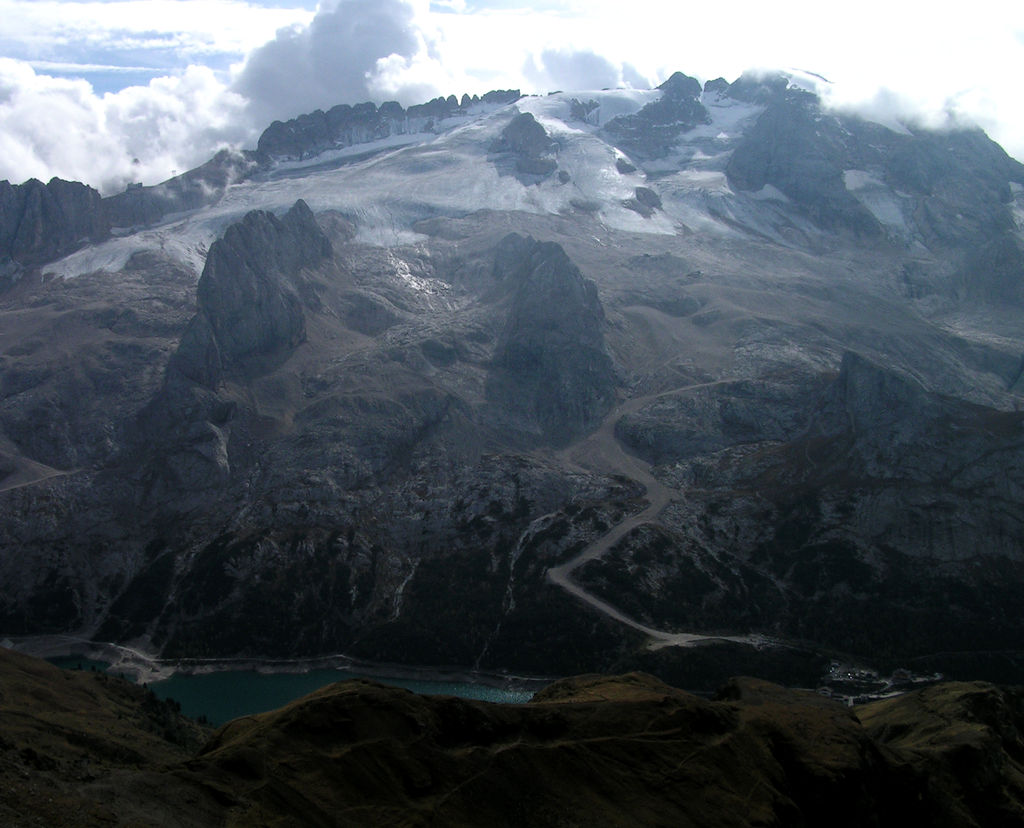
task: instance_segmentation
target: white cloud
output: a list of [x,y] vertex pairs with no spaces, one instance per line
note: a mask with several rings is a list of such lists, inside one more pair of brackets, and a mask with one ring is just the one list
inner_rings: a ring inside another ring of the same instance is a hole
[[[385,95],[408,89],[409,93],[429,89],[430,82],[411,84],[413,67],[430,64],[423,32],[414,22],[416,10],[405,0],[342,0],[334,6],[321,8],[308,27],[295,26],[280,30],[275,38],[250,54],[233,87],[249,100],[255,115],[268,121],[274,118],[286,118],[339,103],[355,103],[370,99],[374,92]],[[414,97],[403,103],[419,102]]]
[[128,74],[152,71],[152,67],[111,64],[102,64],[39,60],[35,60],[28,63],[36,72],[50,73],[48,72],[67,73],[76,72],[81,73],[106,72],[120,74]]
[[0,0],[0,20],[4,21],[0,39],[5,56],[27,60],[40,59],[61,60],[69,48],[76,52],[174,50],[183,64],[214,54],[243,55],[270,39],[280,27],[297,23],[308,23],[314,14],[300,7],[267,7],[241,0],[114,0],[110,2],[61,2],[57,0]]
[[598,89],[623,85],[623,75],[621,66],[613,65],[611,61],[591,51],[567,51],[546,49],[537,56],[530,56],[524,67],[524,74],[536,88],[577,90]]
[[59,79],[37,74],[24,62],[0,58],[0,177],[19,182],[33,176],[45,181],[54,176],[85,181],[107,192],[121,188],[130,180],[145,180],[151,183],[167,178],[173,169],[183,171],[208,159],[219,145],[251,141],[254,136],[244,116],[244,100],[224,87],[209,69],[192,66],[178,77],[160,77],[145,87],[130,87],[116,94],[96,96],[86,81]]

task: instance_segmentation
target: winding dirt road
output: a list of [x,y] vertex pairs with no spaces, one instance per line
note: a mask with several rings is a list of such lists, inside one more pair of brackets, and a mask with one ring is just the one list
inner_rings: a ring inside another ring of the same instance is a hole
[[75,474],[78,469],[66,470],[56,469],[33,461],[23,460],[21,468],[7,475],[0,486],[0,493],[6,492],[38,484],[59,477]]
[[559,458],[570,465],[624,476],[637,482],[645,488],[648,505],[643,511],[626,518],[589,545],[576,557],[561,565],[548,570],[547,579],[610,618],[648,636],[648,649],[657,649],[670,646],[689,646],[708,641],[729,641],[759,647],[767,644],[767,638],[755,635],[733,636],[709,635],[697,633],[677,633],[652,628],[637,621],[602,599],[588,592],[572,578],[572,573],[585,563],[603,556],[623,537],[639,526],[657,522],[662,510],[680,494],[663,484],[652,475],[650,464],[626,452],[615,436],[614,427],[623,416],[636,412],[655,399],[691,390],[725,384],[728,379],[671,389],[667,391],[626,400],[611,411],[598,429],[584,440],[559,453]]

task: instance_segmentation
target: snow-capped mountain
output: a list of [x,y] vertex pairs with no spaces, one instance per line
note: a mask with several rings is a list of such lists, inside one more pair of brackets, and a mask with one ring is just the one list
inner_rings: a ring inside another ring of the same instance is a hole
[[0,635],[98,635],[172,658],[346,654],[366,658],[550,673],[628,665],[694,677],[741,670],[809,679],[827,652],[966,675],[1021,672],[1015,652],[1024,624],[1019,595],[1024,583],[1024,326],[1024,169],[977,129],[936,132],[829,111],[792,75],[699,83],[679,73],[656,89],[451,98],[404,110],[396,104],[339,107],[270,126],[253,152],[226,152],[175,180],[107,197],[68,182],[0,184],[0,383],[0,582]]

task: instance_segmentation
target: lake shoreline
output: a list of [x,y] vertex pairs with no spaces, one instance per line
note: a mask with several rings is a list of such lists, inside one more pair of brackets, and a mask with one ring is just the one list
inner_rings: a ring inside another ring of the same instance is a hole
[[560,677],[529,676],[476,671],[462,667],[423,666],[362,661],[343,654],[291,659],[271,659],[251,657],[161,659],[138,648],[109,642],[99,642],[83,637],[68,635],[43,635],[39,636],[11,636],[0,641],[1,645],[25,654],[45,659],[75,657],[109,663],[108,672],[123,675],[141,685],[164,681],[176,675],[203,675],[222,672],[253,672],[261,674],[302,674],[317,670],[339,670],[364,675],[368,678],[476,684],[504,690],[538,691]]

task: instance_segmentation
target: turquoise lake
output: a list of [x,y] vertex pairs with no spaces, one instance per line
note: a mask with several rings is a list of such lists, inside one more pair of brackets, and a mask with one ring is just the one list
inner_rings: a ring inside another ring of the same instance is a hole
[[[196,718],[203,716],[212,724],[222,724],[234,718],[274,709],[333,682],[354,678],[368,678],[381,683],[405,688],[421,694],[439,694],[504,703],[526,703],[533,697],[533,691],[496,688],[476,683],[380,678],[343,670],[323,669],[300,673],[261,673],[253,671],[226,671],[195,675],[176,674],[167,680],[149,683],[150,688],[161,699],[172,698],[180,703],[183,714]],[[56,665],[64,668],[105,669],[106,664],[76,657],[50,659]]]

